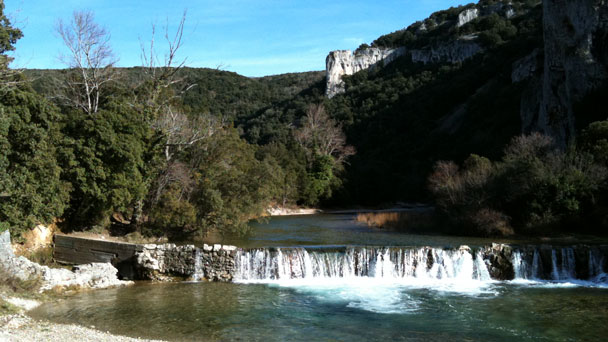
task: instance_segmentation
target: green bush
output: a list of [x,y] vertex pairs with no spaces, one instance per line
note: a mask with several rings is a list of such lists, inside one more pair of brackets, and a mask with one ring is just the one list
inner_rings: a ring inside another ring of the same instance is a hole
[[[564,151],[557,149],[549,137],[536,133],[515,137],[506,149],[502,161],[492,163],[488,159],[473,155],[466,160],[461,170],[452,162],[438,162],[429,178],[429,188],[435,197],[438,208],[443,212],[453,225],[475,234],[488,235],[502,235],[512,233],[511,224],[518,233],[537,233],[552,229],[578,230],[582,228],[571,224],[584,221],[587,215],[597,209],[598,199],[608,178],[608,171],[603,163],[595,161],[592,155],[586,152],[581,152],[573,147]],[[591,126],[595,128],[601,126],[596,124]]]
[[10,226],[12,234],[16,236],[40,223],[50,223],[54,218],[62,215],[67,206],[69,185],[60,178],[62,170],[58,161],[57,146],[61,138],[57,124],[59,116],[57,109],[26,87],[7,89],[0,92],[0,220],[5,227]]

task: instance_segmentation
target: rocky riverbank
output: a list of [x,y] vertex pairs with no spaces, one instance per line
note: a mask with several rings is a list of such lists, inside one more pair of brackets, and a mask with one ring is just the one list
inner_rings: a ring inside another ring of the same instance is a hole
[[153,342],[159,340],[150,340],[113,335],[109,333],[96,330],[92,327],[89,328],[76,325],[57,324],[44,321],[37,321],[27,316],[23,313],[0,316],[0,341],[5,342],[64,342],[68,341],[91,342],[123,342],[148,341]]
[[[48,296],[38,294],[45,291],[52,290],[56,293],[63,293],[62,291],[74,289],[99,288],[128,285],[133,282],[122,281],[117,278],[117,270],[109,263],[98,263],[76,266],[71,270],[60,268],[51,268],[37,264],[24,257],[15,255],[11,244],[9,231],[5,231],[0,236],[0,250],[1,282],[5,283],[0,292],[0,342],[44,342],[87,341],[115,342],[152,341],[113,335],[93,328],[74,325],[57,324],[49,322],[35,320],[27,316],[26,312],[37,307],[41,302],[37,300],[22,298],[17,295],[40,298],[49,298]],[[33,283],[37,285],[27,289],[26,293],[15,294],[8,284]]]
[[118,270],[109,263],[96,263],[74,266],[72,270],[61,268],[52,268],[35,263],[22,256],[16,256],[13,251],[11,244],[9,230],[0,234],[0,261],[3,273],[8,277],[22,281],[29,281],[38,280],[40,283],[39,291],[42,292],[49,290],[58,290],[70,288],[104,288],[114,286],[120,286],[132,284],[132,282],[119,280],[117,277]]

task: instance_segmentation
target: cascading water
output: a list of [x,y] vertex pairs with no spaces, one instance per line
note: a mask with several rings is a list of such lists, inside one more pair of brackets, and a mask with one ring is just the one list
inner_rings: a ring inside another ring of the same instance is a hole
[[235,280],[243,282],[300,279],[352,278],[363,277],[390,280],[403,279],[454,280],[465,281],[469,280],[484,281],[490,280],[490,276],[480,251],[476,253],[467,248],[448,250],[436,248],[395,248],[351,247],[338,251],[328,251],[321,249],[289,248],[265,249],[257,249],[239,252],[237,256]]
[[192,275],[192,280],[195,281],[199,281],[203,279],[204,277],[204,272],[202,266],[202,258],[201,253],[199,248],[195,248],[194,263],[194,272]]
[[514,250],[511,259],[515,276],[515,280],[551,281],[562,282],[586,280],[602,282],[606,282],[601,276],[605,276],[603,255],[599,248],[581,247],[577,250],[572,247],[560,248],[538,247],[528,247],[521,250]]
[[[236,269],[234,279],[238,282],[278,282],[290,280],[325,281],[329,279],[371,279],[409,284],[466,283],[487,283],[492,281],[490,268],[495,268],[488,254],[488,249],[473,250],[464,246],[456,249],[447,249],[426,247],[418,248],[378,247],[350,247],[333,249],[313,248],[284,248],[241,250],[236,257]],[[545,246],[527,246],[520,248],[513,248],[507,261],[511,263],[513,280],[565,282],[572,280],[591,280],[605,276],[603,252],[596,248],[580,249],[574,247],[556,248]]]

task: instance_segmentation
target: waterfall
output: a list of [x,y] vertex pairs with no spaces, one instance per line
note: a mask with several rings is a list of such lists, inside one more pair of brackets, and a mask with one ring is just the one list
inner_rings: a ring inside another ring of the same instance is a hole
[[[469,282],[487,282],[493,279],[506,279],[559,282],[565,282],[573,280],[589,280],[605,283],[608,277],[604,270],[606,248],[582,246],[568,247],[534,246],[510,247],[506,249],[482,248],[476,250],[465,246],[457,248],[408,247],[369,247],[311,248],[296,247],[290,248],[261,248],[238,251],[235,258],[235,281],[248,282],[261,282],[300,279],[308,280],[321,279],[344,279],[363,278],[394,282],[438,283],[443,282],[465,284]],[[503,260],[496,263],[497,257]]]
[[457,281],[477,280],[482,281],[490,280],[489,272],[480,252],[474,253],[467,246],[452,250],[426,247],[422,248],[351,247],[336,251],[330,251],[319,248],[315,249],[295,248],[257,249],[240,251],[236,258],[235,280],[240,281],[329,278],[349,278],[364,277],[389,280],[413,278],[433,280],[446,279]]
[[202,266],[202,256],[199,248],[195,248],[194,263],[194,272],[192,275],[192,280],[195,281],[199,281],[203,279],[204,277],[204,272]]
[[588,280],[606,283],[606,275],[604,272],[604,253],[607,251],[596,247],[583,246],[556,248],[548,246],[528,246],[519,250],[514,250],[511,259],[514,271],[515,279],[540,281],[547,280],[561,282],[567,281]]

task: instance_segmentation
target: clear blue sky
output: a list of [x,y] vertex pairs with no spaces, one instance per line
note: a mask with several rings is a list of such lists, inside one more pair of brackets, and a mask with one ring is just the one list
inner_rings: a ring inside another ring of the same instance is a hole
[[467,1],[444,0],[348,0],[313,0],[303,1],[281,0],[200,0],[196,1],[176,0],[5,0],[5,11],[22,30],[25,36],[17,43],[13,67],[38,68],[63,68],[57,57],[63,50],[62,42],[54,33],[54,26],[57,19],[69,20],[73,10],[90,10],[94,12],[98,23],[107,27],[111,33],[111,44],[119,59],[119,66],[140,66],[140,40],[150,39],[152,22],[160,27],[165,25],[167,17],[172,24],[178,22],[185,8],[188,12],[181,58],[187,57],[187,65],[193,67],[218,67],[247,76],[258,76],[325,69],[325,57],[329,51],[340,49],[355,49],[363,42],[369,43],[379,36],[405,27],[414,22],[425,18],[434,11],[468,3]]

